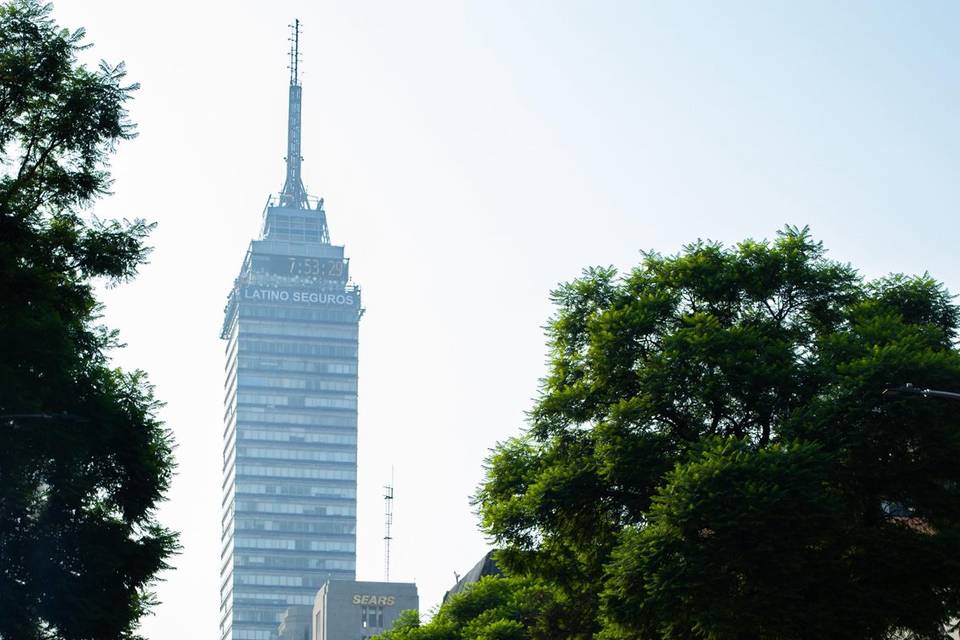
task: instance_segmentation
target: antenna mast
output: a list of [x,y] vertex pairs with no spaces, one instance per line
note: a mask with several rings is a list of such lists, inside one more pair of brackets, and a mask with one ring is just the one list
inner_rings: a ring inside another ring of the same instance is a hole
[[299,64],[299,41],[300,29],[299,20],[295,19],[294,24],[290,25],[291,33],[289,40],[291,43],[289,71],[290,69],[290,86],[294,86],[299,85],[298,62]]
[[300,24],[297,18],[290,27],[291,31],[290,41],[291,45],[289,56],[290,80],[288,110],[288,145],[286,161],[287,168],[285,184],[280,195],[280,205],[285,208],[300,209],[310,209],[305,188],[302,181],[301,172],[301,100],[302,88],[300,84],[298,67],[300,58],[299,47]]
[[384,567],[385,582],[389,582],[390,555],[390,548],[392,537],[391,530],[393,519],[393,507],[394,491],[392,475],[391,473],[391,482],[384,487],[385,517],[385,529],[384,544],[385,548]]

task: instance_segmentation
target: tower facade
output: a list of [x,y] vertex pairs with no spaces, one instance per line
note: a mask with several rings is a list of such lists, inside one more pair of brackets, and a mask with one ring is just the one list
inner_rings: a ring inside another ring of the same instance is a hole
[[358,326],[362,312],[359,287],[351,283],[343,246],[331,245],[322,201],[308,197],[300,176],[300,84],[297,76],[299,23],[294,26],[289,97],[287,176],[282,192],[268,200],[259,237],[251,242],[229,297],[221,335],[226,345],[223,469],[220,640],[270,640],[288,606],[313,604],[316,591],[328,580],[355,579]]

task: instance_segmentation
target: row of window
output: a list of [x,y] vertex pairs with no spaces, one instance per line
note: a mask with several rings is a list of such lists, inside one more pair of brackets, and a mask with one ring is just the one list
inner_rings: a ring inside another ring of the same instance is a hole
[[241,428],[239,434],[239,442],[250,441],[288,442],[303,443],[317,443],[343,445],[354,445],[358,442],[356,435],[349,433],[344,434],[338,433],[314,433],[303,430],[294,431],[288,430],[278,431],[270,430]]
[[261,375],[243,372],[240,376],[240,385],[245,388],[254,387],[316,391],[351,392],[355,393],[357,389],[357,382],[353,380],[296,377]]
[[275,240],[282,239],[292,240],[294,235],[304,235],[307,237],[298,239],[303,240],[308,239],[318,241],[321,227],[319,219],[307,219],[302,217],[281,215],[272,212],[267,218],[267,226],[265,230],[265,237]]
[[[285,287],[306,288],[318,293],[330,293],[343,295],[356,293],[351,289],[345,288],[343,274],[337,274],[327,271],[321,266],[317,264],[303,264],[304,273],[282,274],[270,273],[262,269],[244,271],[238,280],[242,287],[254,286],[259,287]],[[240,299],[246,304],[268,303],[279,300],[270,296],[261,295],[259,297],[255,295],[248,296],[243,294]]]
[[288,503],[262,502],[246,500],[239,500],[236,505],[238,511],[245,512],[302,515],[337,516],[356,516],[356,509],[355,505],[319,505],[299,503]]
[[309,533],[339,535],[353,535],[355,531],[355,525],[351,523],[296,521],[247,518],[236,518],[236,528],[241,532],[262,531],[288,533]]
[[298,307],[290,305],[288,306],[244,305],[240,307],[239,314],[241,318],[259,318],[285,320],[292,320],[308,322],[318,322],[356,324],[358,319],[358,309],[331,309]]
[[355,487],[316,486],[311,484],[305,485],[281,485],[240,481],[236,484],[236,492],[240,494],[296,496],[306,497],[356,499],[356,491]]
[[355,543],[346,541],[314,540],[304,540],[284,538],[248,537],[237,535],[234,547],[238,549],[264,549],[310,551],[355,552]]
[[261,458],[281,460],[303,460],[327,462],[356,462],[356,453],[349,451],[330,451],[319,449],[294,449],[239,446],[237,454],[240,458]]
[[326,397],[314,397],[298,395],[281,395],[240,392],[237,397],[240,404],[266,405],[270,407],[287,406],[299,408],[316,408],[357,409],[357,397],[330,398]]
[[284,610],[273,607],[261,609],[256,609],[248,606],[238,609],[233,618],[235,622],[251,622],[274,623],[279,623],[279,619]]
[[235,601],[240,602],[247,600],[258,601],[268,601],[282,606],[293,605],[313,605],[315,600],[315,595],[284,594],[249,591],[244,590],[237,593]]
[[302,569],[349,571],[355,571],[355,561],[346,559],[331,559],[260,555],[237,555],[237,567],[265,567],[273,569]]
[[[273,586],[314,586],[308,583],[312,579],[308,576],[289,576],[267,575],[236,575],[235,584],[240,585]],[[317,586],[321,586],[325,580],[325,576],[316,578]]]
[[260,630],[238,629],[233,629],[230,640],[271,640],[273,636],[274,631]]
[[346,427],[356,429],[356,415],[323,414],[311,413],[292,413],[292,412],[253,406],[245,406],[237,410],[237,417],[239,422],[255,422],[271,424],[282,424],[305,425],[327,427]]
[[270,357],[254,356],[245,354],[239,357],[239,364],[241,371],[255,370],[261,372],[272,372],[276,371],[302,373],[310,373],[332,375],[357,375],[357,367],[356,363],[345,362],[306,361],[301,358],[289,359]]
[[239,587],[237,593],[236,602],[248,602],[255,605],[269,606],[267,603],[280,605],[285,607],[289,604],[312,604],[316,598],[316,594],[306,594],[290,593],[293,590],[251,591],[249,587]]
[[357,359],[357,347],[309,343],[297,341],[273,341],[246,339],[241,337],[239,344],[241,351],[245,353],[271,354],[288,355],[286,354],[313,356],[345,358]]
[[272,466],[256,464],[239,464],[237,471],[238,475],[286,478],[302,478],[336,480],[356,480],[356,469],[334,469],[303,467]]
[[240,337],[247,337],[254,335],[270,335],[323,338],[349,340],[356,343],[358,335],[358,325],[292,324],[288,322],[281,322],[259,321],[242,323],[240,329]]
[[[355,394],[351,396],[337,397],[317,397],[309,396],[303,397],[304,406],[308,408],[327,408],[350,409],[356,410],[357,406],[357,398]],[[296,396],[288,396],[292,401]]]
[[[294,242],[308,242],[315,243],[320,241],[321,235],[319,228],[309,228],[299,227],[293,228],[277,225],[272,225],[270,230],[266,231],[265,237],[274,240],[282,240]],[[295,279],[287,276],[273,276],[276,282],[282,284],[287,284],[293,281],[305,283],[309,282],[309,277],[304,277]]]

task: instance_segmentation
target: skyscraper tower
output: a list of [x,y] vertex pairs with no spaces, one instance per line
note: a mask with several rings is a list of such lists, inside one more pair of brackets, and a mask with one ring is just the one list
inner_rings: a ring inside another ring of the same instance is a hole
[[280,194],[267,200],[260,237],[251,242],[228,300],[221,336],[226,345],[223,469],[220,640],[270,640],[284,610],[291,605],[312,605],[315,593],[327,579],[355,579],[358,322],[362,313],[359,287],[350,283],[344,247],[330,244],[323,201],[308,197],[301,178],[301,87],[298,74],[300,24],[292,25],[286,179]]

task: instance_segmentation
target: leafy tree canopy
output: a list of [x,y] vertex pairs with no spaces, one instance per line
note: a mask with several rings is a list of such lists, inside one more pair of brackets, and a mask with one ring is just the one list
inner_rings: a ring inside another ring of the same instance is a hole
[[429,622],[422,625],[416,611],[404,611],[391,630],[377,636],[377,640],[542,640],[559,637],[560,629],[554,626],[560,619],[552,589],[527,578],[513,577],[486,576],[442,604]]
[[612,269],[592,269],[552,294],[557,309],[547,328],[552,359],[526,433],[495,448],[476,498],[485,531],[503,548],[497,560],[511,574],[533,576],[555,587],[565,604],[567,637],[733,640],[843,638],[943,638],[943,627],[960,613],[960,406],[947,400],[881,395],[886,386],[909,384],[960,391],[960,354],[957,349],[958,311],[945,287],[927,275],[864,281],[851,266],[831,261],[807,230],[787,227],[771,242],[745,241],[734,247],[698,241],[673,257],[647,253],[639,266],[621,277]]
[[88,209],[111,185],[106,162],[116,143],[135,135],[124,107],[136,85],[125,84],[123,67],[103,64],[92,70],[77,62],[77,53],[85,47],[83,30],[69,32],[53,23],[50,7],[31,0],[17,0],[0,5],[0,445],[0,637],[5,640],[133,638],[136,624],[153,600],[148,587],[176,546],[176,537],[154,520],[154,509],[168,487],[173,470],[171,437],[156,416],[158,405],[142,372],[124,372],[109,365],[108,351],[117,345],[117,334],[97,323],[100,308],[91,288],[96,280],[113,285],[133,276],[149,251],[144,242],[151,226],[143,221],[105,221],[94,218]]

